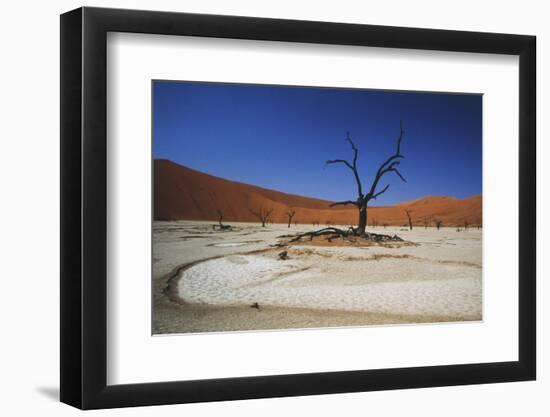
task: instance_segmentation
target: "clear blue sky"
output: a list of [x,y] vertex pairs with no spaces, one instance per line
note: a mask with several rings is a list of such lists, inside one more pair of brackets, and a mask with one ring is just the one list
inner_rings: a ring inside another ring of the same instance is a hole
[[399,169],[408,182],[404,183],[393,173],[386,174],[379,184],[379,189],[390,183],[390,189],[376,201],[374,205],[387,205],[428,195],[447,195],[463,198],[482,192],[482,95],[403,92],[352,89],[158,81],[153,81],[153,158],[168,159],[185,166],[220,177],[289,193],[335,201],[356,198],[356,188],[352,172],[342,164],[324,166],[327,159],[352,159],[352,151],[345,139],[348,130],[359,151],[358,164],[364,190],[369,188],[374,174],[382,162],[394,152],[401,119],[405,131],[401,150],[405,157]]

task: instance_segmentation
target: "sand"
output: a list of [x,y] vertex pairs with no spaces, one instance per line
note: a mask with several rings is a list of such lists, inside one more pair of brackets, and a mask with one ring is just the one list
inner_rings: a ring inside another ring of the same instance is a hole
[[[178,220],[182,219],[211,221],[218,220],[218,210],[222,211],[225,222],[253,222],[257,220],[251,211],[266,210],[273,210],[269,219],[275,223],[288,223],[287,212],[291,210],[296,212],[291,222],[310,225],[315,221],[321,225],[330,224],[343,224],[348,225],[357,223],[358,211],[354,206],[338,206],[330,208],[331,201],[290,194],[212,176],[177,164],[167,160],[154,160],[154,202],[155,220]],[[477,195],[462,199],[446,196],[428,196],[392,206],[379,206],[380,201],[374,201],[368,211],[370,224],[375,220],[381,227],[385,222],[389,225],[401,226],[407,223],[405,209],[411,210],[414,225],[423,226],[425,220],[435,227],[434,221],[439,218],[445,226],[462,226],[466,220],[471,225],[481,224],[482,214],[482,195]],[[381,197],[381,205],[385,201]],[[354,199],[354,194],[348,197]]]
[[[270,225],[266,228],[250,223],[232,223],[234,229],[230,231],[213,231],[212,222],[179,221],[175,222],[154,222],[153,232],[154,246],[153,250],[154,296],[153,333],[166,333],[299,328],[482,320],[481,232],[477,230],[459,231],[455,228],[418,228],[408,231],[390,227],[373,229],[378,233],[397,234],[415,245],[370,246],[366,247],[298,245],[282,248],[273,246],[283,241],[282,235],[312,230],[311,226]],[[288,260],[280,260],[277,254],[287,249]]]

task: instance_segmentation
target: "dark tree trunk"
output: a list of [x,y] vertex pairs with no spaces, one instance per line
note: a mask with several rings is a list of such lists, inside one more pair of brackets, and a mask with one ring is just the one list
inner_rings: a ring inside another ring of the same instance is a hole
[[249,211],[261,221],[262,227],[266,227],[266,223],[270,222],[269,221],[270,216],[273,211],[273,209],[265,209],[261,207],[256,211],[249,208]]
[[296,212],[295,210],[291,210],[286,213],[287,214],[288,222],[288,228],[290,228],[292,221],[293,217],[295,216]]
[[[386,192],[389,188],[389,184],[382,189],[378,191],[378,185],[381,178],[387,173],[394,172],[402,181],[407,182],[397,168],[404,157],[401,153],[401,144],[403,137],[403,132],[402,125],[400,122],[400,130],[395,153],[379,166],[374,179],[368,192],[364,194],[362,185],[357,168],[358,150],[350,137],[348,132],[346,140],[350,145],[353,151],[353,159],[351,162],[344,159],[339,159],[327,160],[325,164],[342,164],[348,168],[353,172],[357,187],[357,199],[335,202],[330,204],[330,207],[338,206],[355,205],[359,210],[358,228],[354,230],[356,234],[364,234],[367,226],[367,206],[369,201],[375,199]],[[375,227],[375,221],[372,226]]]
[[358,234],[363,234],[366,229],[367,221],[367,211],[366,207],[360,207],[359,209],[358,230]]
[[411,214],[411,210],[409,210],[405,209],[405,210],[407,217],[410,231],[411,230],[413,230],[413,224]]

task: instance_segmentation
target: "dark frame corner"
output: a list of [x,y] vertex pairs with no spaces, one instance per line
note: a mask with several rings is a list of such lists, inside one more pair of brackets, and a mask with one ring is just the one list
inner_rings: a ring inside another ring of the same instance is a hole
[[[88,409],[290,396],[534,380],[536,376],[536,70],[536,38],[532,36],[302,21],[95,8],[80,8],[61,16],[61,356],[61,401],[79,408]],[[520,163],[519,214],[519,361],[507,362],[287,375],[107,386],[106,381],[106,235],[106,122],[106,38],[109,31],[330,44],[519,55],[519,159]]]

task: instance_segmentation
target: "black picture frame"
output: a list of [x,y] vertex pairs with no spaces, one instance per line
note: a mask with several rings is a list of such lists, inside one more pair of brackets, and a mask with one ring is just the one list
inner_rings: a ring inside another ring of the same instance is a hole
[[[304,21],[162,12],[92,8],[85,7],[63,14],[61,18],[61,360],[61,401],[82,409],[89,409],[322,394],[532,380],[536,377],[536,38],[531,36]],[[264,376],[107,386],[107,315],[106,308],[107,180],[106,41],[108,32],[120,32],[345,45],[517,55],[519,59],[519,312],[519,361],[318,373]]]

